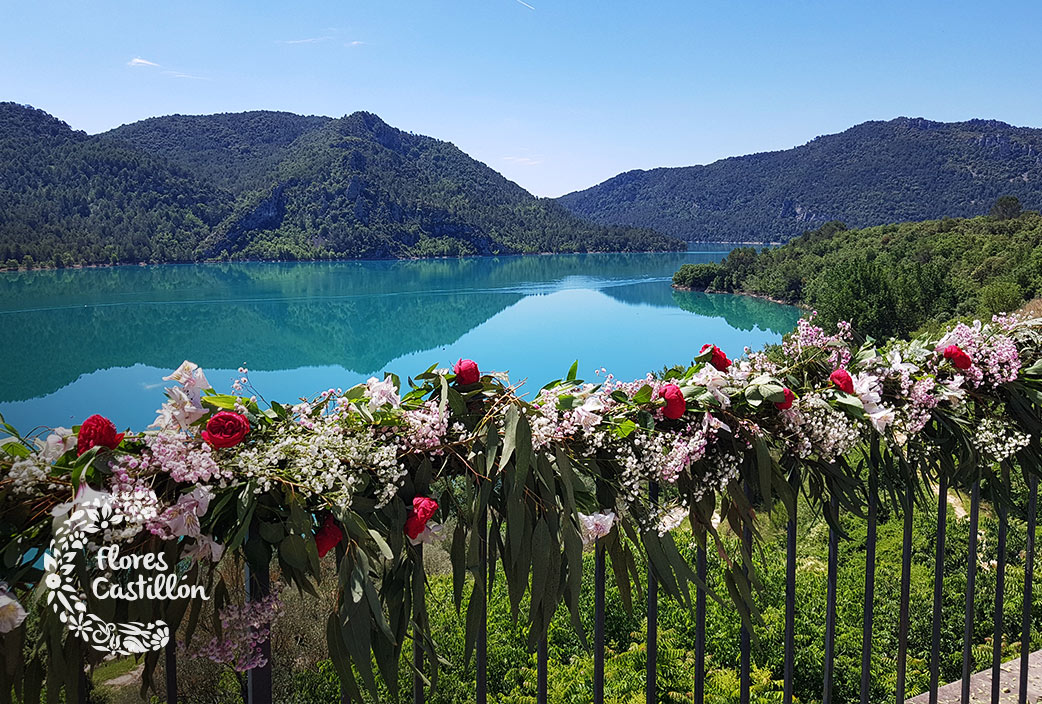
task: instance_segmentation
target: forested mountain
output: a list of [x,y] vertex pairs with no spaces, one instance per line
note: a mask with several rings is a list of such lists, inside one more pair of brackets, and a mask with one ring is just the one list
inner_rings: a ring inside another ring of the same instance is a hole
[[839,134],[823,136],[795,149],[725,159],[708,165],[626,172],[588,189],[563,196],[560,201],[575,214],[599,223],[648,227],[686,239],[749,242],[782,241],[835,219],[854,227],[949,217],[969,217],[986,214],[997,197],[1008,193],[1019,197],[1026,208],[1042,207],[1042,130],[1016,127],[997,121],[975,120],[958,123],[938,123],[916,117],[863,123]]
[[589,225],[554,201],[535,197],[446,142],[398,131],[369,113],[356,113],[337,120],[269,112],[150,119],[92,137],[39,110],[12,103],[0,105],[0,266],[96,264],[250,258],[308,259],[544,252],[680,249],[683,242],[647,230]]
[[903,335],[956,318],[978,317],[987,320],[994,314],[1014,311],[1025,301],[1042,295],[1042,217],[1036,212],[1018,213],[1019,209],[995,208],[991,216],[906,223],[851,230],[837,221],[807,233],[778,248],[757,250],[749,247],[735,249],[719,264],[684,265],[674,276],[674,285],[688,289],[757,294],[814,308],[826,324],[849,319],[860,333],[881,337]]
[[291,144],[302,135],[319,128],[332,119],[319,116],[302,116],[291,113],[267,111],[207,115],[175,115],[151,118],[119,127],[101,135],[165,159],[233,193],[264,187]]
[[109,263],[140,260],[183,261],[195,258],[200,243],[231,213],[231,197],[161,159],[121,145],[107,143],[75,130],[43,111],[10,103],[0,104],[0,263],[71,265],[81,263]]
[[538,252],[676,249],[684,244],[650,231],[589,225],[571,214],[554,200],[537,198],[447,142],[394,129],[373,114],[358,112],[304,134],[287,149],[268,190],[241,198],[233,222],[208,241],[206,250],[266,258],[321,256],[395,257]]

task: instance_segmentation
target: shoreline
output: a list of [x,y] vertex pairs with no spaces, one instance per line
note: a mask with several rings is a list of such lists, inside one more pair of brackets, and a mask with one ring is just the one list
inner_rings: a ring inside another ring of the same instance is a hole
[[813,309],[804,302],[792,302],[770,296],[762,293],[739,291],[723,291],[711,289],[701,289],[671,284],[671,289],[682,291],[699,292],[708,294],[739,295],[747,296],[764,300],[781,305],[796,307],[802,310],[809,311]]
[[[64,267],[48,266],[35,266],[31,268],[0,269],[0,274],[40,271],[56,271],[131,267],[180,266],[210,264],[273,263],[320,263],[419,261],[430,261],[460,259],[476,259],[510,257],[559,256],[578,255],[663,254],[700,254],[701,250],[680,250],[661,249],[657,250],[601,250],[581,252],[535,252],[519,253],[448,255],[419,257],[375,257],[351,258],[277,259],[249,258],[239,259],[218,259],[194,261],[139,262],[122,262],[114,264],[77,264]],[[715,245],[761,244],[766,245],[771,243],[749,243],[684,241],[688,244]]]

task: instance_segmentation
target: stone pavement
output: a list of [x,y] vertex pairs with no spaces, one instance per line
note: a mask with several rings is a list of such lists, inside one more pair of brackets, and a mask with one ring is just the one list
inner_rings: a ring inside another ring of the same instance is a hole
[[[1004,704],[1016,704],[1019,691],[1019,678],[1020,658],[1005,663],[1001,666],[999,703]],[[1042,700],[1042,650],[1029,655],[1028,668],[1028,676],[1027,703],[1034,704]],[[976,674],[971,677],[970,702],[974,704],[986,704],[991,702],[991,669]],[[938,691],[938,704],[956,704],[960,702],[961,694],[961,682],[957,681],[941,687]],[[930,693],[926,692],[908,700],[905,704],[928,704]]]

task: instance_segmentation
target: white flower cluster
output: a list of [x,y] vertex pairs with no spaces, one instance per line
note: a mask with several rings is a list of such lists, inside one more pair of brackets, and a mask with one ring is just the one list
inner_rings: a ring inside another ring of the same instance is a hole
[[693,492],[693,498],[698,502],[708,492],[719,492],[726,488],[728,484],[739,478],[740,458],[734,454],[717,451],[707,457],[707,464],[710,471],[701,477]]
[[76,447],[77,439],[70,429],[58,427],[54,429],[45,440],[35,440],[38,451],[26,457],[14,459],[6,477],[12,481],[11,491],[14,495],[31,495],[58,487],[50,480],[51,466],[68,451]]
[[659,510],[655,522],[659,536],[663,536],[680,526],[689,515],[689,508],[683,502],[680,506],[664,507]]
[[971,437],[971,442],[979,452],[988,456],[997,462],[1007,459],[1028,445],[1030,441],[1030,437],[1014,428],[1011,424],[998,418],[989,417],[984,419],[978,424],[974,433]]
[[8,477],[12,482],[11,490],[13,494],[31,495],[46,483],[48,474],[48,467],[40,462],[40,458],[34,454],[29,457],[16,459],[9,470]]
[[349,504],[355,491],[364,486],[366,474],[371,473],[377,484],[377,500],[381,506],[394,497],[405,473],[405,469],[398,464],[396,445],[380,441],[370,428],[347,428],[338,414],[308,418],[308,424],[286,424],[278,426],[273,437],[236,453],[228,460],[237,475],[258,480],[257,493],[268,491],[279,481],[290,482],[300,490],[315,495],[322,494],[345,505]]
[[810,393],[798,399],[793,408],[782,413],[786,429],[791,433],[789,444],[798,457],[805,458],[816,454],[822,461],[831,461],[853,448],[859,440],[861,435],[858,423],[842,411],[832,408],[820,393]]

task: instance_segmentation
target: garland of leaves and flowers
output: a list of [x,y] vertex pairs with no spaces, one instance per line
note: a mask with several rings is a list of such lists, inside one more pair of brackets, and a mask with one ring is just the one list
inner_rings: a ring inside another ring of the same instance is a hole
[[[22,652],[23,601],[49,579],[38,558],[76,510],[103,491],[124,519],[106,529],[105,539],[132,550],[163,550],[189,579],[208,582],[215,599],[215,637],[204,645],[191,645],[201,604],[187,600],[107,606],[139,622],[164,621],[183,636],[187,651],[244,669],[263,663],[259,646],[279,609],[276,595],[235,606],[216,566],[225,554],[241,555],[254,569],[266,570],[275,558],[284,582],[314,594],[322,557],[337,547],[339,597],[326,625],[330,655],[348,689],[376,688],[373,660],[386,683],[396,682],[400,652],[415,617],[428,670],[438,666],[421,601],[412,603],[423,575],[418,545],[443,538],[449,540],[456,606],[461,609],[470,571],[472,594],[484,594],[482,553],[501,565],[515,619],[526,597],[533,649],[561,602],[570,610],[577,630],[583,547],[598,539],[606,548],[621,595],[628,605],[641,576],[637,558],[648,563],[669,596],[686,602],[698,580],[675,546],[671,532],[686,521],[699,545],[713,544],[725,558],[724,584],[744,619],[757,619],[752,594],[758,585],[751,557],[756,513],[779,499],[791,516],[800,491],[833,522],[837,509],[862,511],[871,487],[903,504],[943,475],[956,488],[984,478],[995,500],[1002,500],[1009,483],[996,476],[996,465],[1038,473],[1042,410],[1042,321],[998,318],[989,324],[957,325],[940,336],[855,345],[848,324],[829,335],[810,319],[802,320],[782,345],[732,361],[716,346],[706,344],[690,366],[625,383],[608,374],[594,384],[576,379],[576,367],[526,401],[501,373],[481,373],[474,361],[460,360],[452,370],[430,368],[403,383],[392,375],[345,390],[331,389],[294,405],[261,402],[243,368],[233,395],[217,394],[196,365],[186,362],[168,378],[173,383],[151,431],[124,434],[98,415],[79,426],[26,438],[10,426],[0,459],[0,524],[4,543],[0,619],[5,657]],[[43,614],[43,636],[27,661],[5,667],[1,686],[24,693],[32,678],[59,677],[54,652],[67,654],[64,624]],[[479,628],[480,610],[469,608],[468,653]],[[721,523],[739,537],[738,545],[721,537]],[[650,483],[662,489],[657,500],[649,499]],[[146,654],[149,672],[159,656]]]

